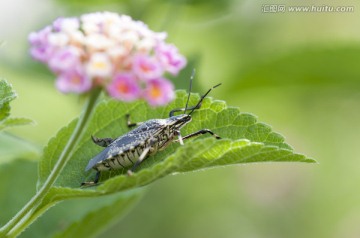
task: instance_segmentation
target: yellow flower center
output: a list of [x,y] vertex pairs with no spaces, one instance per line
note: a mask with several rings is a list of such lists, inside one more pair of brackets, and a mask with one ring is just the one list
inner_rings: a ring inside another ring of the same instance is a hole
[[78,76],[73,76],[71,79],[71,81],[72,83],[77,85],[81,84],[81,78]]
[[146,64],[141,64],[140,68],[141,66],[141,68],[144,72],[148,72],[151,71],[151,66]]
[[152,87],[150,90],[150,96],[153,98],[157,98],[161,96],[161,89],[160,91],[159,87]]
[[120,83],[116,85],[118,86],[116,87],[119,92],[127,94],[125,93],[128,93],[130,91],[129,87],[124,83]]
[[94,67],[98,69],[102,69],[106,68],[106,64],[103,62],[99,61],[94,63]]

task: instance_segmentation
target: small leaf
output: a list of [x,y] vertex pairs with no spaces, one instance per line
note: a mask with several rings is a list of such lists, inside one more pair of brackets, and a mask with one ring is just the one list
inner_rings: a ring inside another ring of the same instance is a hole
[[4,80],[0,80],[0,131],[6,128],[11,127],[23,125],[27,125],[33,123],[33,121],[29,119],[25,118],[8,118],[10,115],[10,102],[16,98],[17,97],[16,93],[12,90],[12,86],[6,81]]
[[[186,135],[195,131],[206,128],[221,136],[223,139],[217,140],[210,136],[203,136],[185,141],[184,147],[175,142],[164,150],[146,159],[132,176],[122,175],[126,172],[122,170],[101,173],[101,185],[89,188],[80,188],[81,182],[93,179],[94,172],[85,172],[85,168],[89,160],[103,149],[93,144],[90,138],[92,134],[98,137],[110,137],[115,138],[128,132],[129,130],[126,125],[125,115],[129,113],[133,122],[144,121],[155,118],[167,118],[171,109],[185,107],[187,96],[186,91],[178,91],[176,99],[168,106],[154,109],[149,107],[145,102],[123,103],[111,100],[106,100],[99,104],[87,129],[67,165],[55,183],[57,195],[62,197],[62,199],[79,196],[94,196],[121,191],[143,186],[169,174],[191,171],[225,165],[258,162],[290,161],[305,162],[316,162],[302,155],[294,153],[289,145],[284,142],[284,138],[280,134],[273,132],[268,125],[257,122],[256,117],[250,114],[240,112],[238,108],[227,107],[225,102],[206,98],[200,110],[196,110],[192,115],[193,121],[182,129],[182,135]],[[49,174],[71,134],[76,123],[76,119],[66,127],[60,130],[56,137],[51,139],[44,152],[44,156],[39,165],[39,184],[41,185]],[[192,93],[189,105],[194,105],[199,101],[200,96]]]
[[6,118],[10,115],[10,102],[16,98],[16,94],[15,93],[12,89],[11,85],[4,80],[0,80],[0,121],[5,119]]
[[27,118],[17,117],[15,118],[7,118],[4,120],[0,122],[0,131],[6,128],[17,126],[33,124],[34,123],[33,120]]
[[[15,159],[24,158],[28,158],[35,159],[39,157],[39,153],[38,148],[26,141],[22,139],[16,137],[9,134],[0,133],[0,164]],[[10,113],[10,102],[16,98],[16,93],[12,89],[11,85],[5,80],[0,80],[0,131],[10,127],[25,125],[33,123],[33,121],[29,119],[25,118],[13,118],[9,117]]]

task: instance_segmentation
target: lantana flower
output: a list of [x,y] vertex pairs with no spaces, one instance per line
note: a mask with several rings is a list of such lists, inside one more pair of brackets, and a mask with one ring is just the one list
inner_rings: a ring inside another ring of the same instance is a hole
[[30,52],[33,58],[46,64],[57,76],[55,85],[62,93],[85,93],[99,86],[103,87],[110,97],[118,100],[131,101],[138,99],[145,99],[151,105],[156,106],[166,104],[174,98],[174,88],[172,83],[166,78],[166,74],[177,75],[181,69],[185,67],[186,63],[185,57],[181,55],[175,45],[166,43],[166,33],[151,31],[144,22],[134,20],[129,16],[108,12],[98,12],[83,15],[79,17],[63,18],[56,19],[51,26],[47,26],[41,30],[30,34],[29,41],[31,45]]
[[137,82],[136,77],[136,76],[130,73],[121,73],[123,74],[118,74],[107,87],[108,92],[111,97],[122,100],[127,101],[131,101],[137,99],[135,98],[139,98],[141,94],[141,90]]
[[144,92],[144,98],[148,101],[150,105],[155,106],[162,105],[164,101],[166,102],[171,101],[174,97],[174,89],[172,84],[167,80],[163,78],[155,78],[157,79],[148,80],[146,89]]

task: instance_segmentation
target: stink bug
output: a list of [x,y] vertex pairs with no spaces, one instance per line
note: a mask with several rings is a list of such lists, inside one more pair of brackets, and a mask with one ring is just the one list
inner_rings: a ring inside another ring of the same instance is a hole
[[[220,140],[220,137],[208,129],[203,129],[182,137],[180,131],[181,128],[191,121],[191,115],[195,110],[200,108],[205,97],[209,94],[211,90],[221,85],[221,83],[211,88],[203,95],[195,106],[187,108],[190,96],[191,86],[190,82],[190,88],[185,108],[175,109],[171,110],[167,119],[152,119],[145,122],[137,123],[130,123],[130,115],[126,115],[128,127],[138,126],[138,127],[115,139],[109,138],[97,138],[92,136],[93,143],[106,148],[89,161],[86,167],[86,171],[93,169],[97,171],[94,181],[88,182],[84,182],[80,185],[96,185],[99,180],[101,171],[113,170],[131,167],[127,172],[129,176],[134,172],[138,165],[148,157],[154,154],[158,151],[165,149],[171,142],[179,142],[182,146],[184,140],[203,134],[208,133]],[[183,112],[183,114],[178,115],[174,115],[175,112]],[[187,114],[185,113],[191,111]]]

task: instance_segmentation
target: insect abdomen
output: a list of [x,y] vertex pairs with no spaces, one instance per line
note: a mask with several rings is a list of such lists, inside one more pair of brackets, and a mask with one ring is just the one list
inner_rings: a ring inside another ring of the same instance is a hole
[[[171,131],[166,127],[159,130],[152,130],[150,134],[150,132],[140,134],[136,139],[133,139],[133,144],[131,145],[123,146],[122,143],[124,143],[124,137],[117,139],[113,144],[109,146],[107,151],[104,155],[103,159],[99,160],[92,168],[93,168],[99,171],[110,170],[114,170],[123,168],[127,168],[135,164],[138,160],[144,150],[150,146],[150,150],[146,157],[150,156],[158,151],[164,149],[172,139],[174,135],[173,136],[173,131]],[[136,140],[143,141],[139,143],[136,143]],[[152,140],[155,140],[155,143],[151,143]],[[130,132],[127,136],[132,135]]]
[[97,163],[93,168],[99,171],[109,170],[113,170],[130,167],[130,166],[134,165],[140,156],[144,149],[145,144],[136,146],[137,147],[132,147],[125,151],[119,151],[118,153],[114,154],[113,154],[107,158]]

